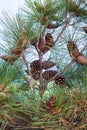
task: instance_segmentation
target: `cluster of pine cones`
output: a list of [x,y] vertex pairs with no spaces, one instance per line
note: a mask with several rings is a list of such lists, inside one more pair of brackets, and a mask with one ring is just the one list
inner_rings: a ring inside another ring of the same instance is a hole
[[22,32],[21,38],[18,39],[16,47],[14,47],[11,51],[11,55],[4,55],[0,56],[0,58],[10,63],[10,64],[14,64],[15,61],[19,58],[22,53],[22,51],[26,49],[26,43],[27,43],[25,34],[26,33]]
[[[58,75],[56,70],[48,70],[52,67],[56,65],[55,64],[53,61],[43,61],[41,65],[40,60],[33,60],[35,61],[31,62],[30,67],[31,70],[30,71],[33,79],[38,80],[40,79],[41,70],[46,70],[42,72],[42,77],[44,81],[48,81],[53,80],[55,81],[55,84],[60,85],[64,85],[65,84],[65,80],[64,76],[60,75]],[[27,71],[26,71],[27,73],[29,72]]]

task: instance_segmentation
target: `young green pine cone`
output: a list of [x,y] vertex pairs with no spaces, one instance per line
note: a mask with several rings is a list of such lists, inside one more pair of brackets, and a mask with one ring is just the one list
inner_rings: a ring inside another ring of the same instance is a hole
[[79,52],[79,50],[76,45],[73,41],[68,41],[67,47],[70,55],[72,58],[76,60],[76,58],[80,55],[82,54]]
[[2,55],[4,56],[0,56],[0,58],[1,58],[6,61],[7,61],[11,64],[13,64],[19,57],[16,55],[9,56],[7,55]]

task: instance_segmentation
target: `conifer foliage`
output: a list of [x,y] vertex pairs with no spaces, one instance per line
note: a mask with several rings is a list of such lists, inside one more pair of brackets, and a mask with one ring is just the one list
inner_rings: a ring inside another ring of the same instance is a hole
[[[20,59],[22,59],[22,60],[26,66],[26,70],[25,71],[30,77],[39,82],[39,90],[41,95],[43,95],[45,90],[45,85],[44,87],[43,82],[46,82],[47,84],[52,81],[58,85],[60,86],[66,84],[66,81],[64,75],[64,71],[59,74],[57,71],[56,63],[52,61],[54,59],[48,60],[48,59],[44,61],[43,57],[48,53],[57,45],[58,45],[59,38],[61,38],[63,33],[69,26],[71,23],[73,27],[74,24],[80,23],[79,21],[84,19],[85,20],[87,16],[87,10],[85,5],[85,1],[79,0],[80,1],[64,0],[58,1],[52,0],[45,0],[41,1],[35,0],[36,1],[29,0],[25,0],[25,5],[26,5],[16,16],[16,18],[12,18],[8,15],[4,13],[4,17],[1,21],[1,23],[4,27],[2,31],[5,38],[5,42],[9,49],[9,54],[1,55],[0,58],[12,65]],[[79,51],[78,47],[75,42],[72,37],[72,39],[67,39],[67,49],[69,53],[70,57],[78,63],[83,65],[87,65],[87,59],[82,52]],[[27,61],[27,57],[26,57],[29,52],[30,54],[29,49],[32,48],[37,51],[38,57],[37,55],[38,60],[33,58],[33,62],[29,61],[29,60]],[[85,34],[87,31],[86,26],[83,26],[82,28]],[[53,70],[52,67],[56,66],[56,70]],[[74,20],[76,17],[76,21]],[[28,61],[30,64],[29,66]],[[27,54],[26,53],[27,50]]]
[[[87,69],[87,56],[86,52],[87,44],[87,4],[86,0],[25,0],[25,5],[18,12],[15,17],[10,16],[4,12],[3,17],[0,21],[2,27],[0,30],[0,36],[3,41],[0,45],[0,62],[3,62],[3,69],[0,68],[1,75],[0,76],[0,101],[1,113],[0,118],[1,127],[3,127],[3,119],[5,119],[6,125],[6,129],[11,129],[11,126],[9,126],[9,123],[14,125],[20,129],[19,125],[24,126],[28,125],[29,129],[35,128],[39,130],[39,128],[46,130],[45,127],[50,130],[58,130],[58,128],[62,130],[74,129],[77,130],[81,128],[87,128],[87,125],[85,125],[85,121],[87,122],[86,116],[87,112],[87,103],[85,98],[87,96],[81,96],[81,92],[78,91],[77,95],[68,88],[85,85],[87,90],[87,81],[86,77]],[[27,102],[21,101],[23,96]],[[19,91],[16,91],[16,87],[14,87],[18,82],[17,89]],[[14,98],[20,96],[20,100]],[[47,94],[48,99],[43,95]],[[44,128],[40,128],[42,124]],[[12,93],[18,94],[16,96]],[[44,102],[44,97],[46,98]],[[80,99],[82,100],[80,103]],[[38,128],[35,127],[38,126]]]

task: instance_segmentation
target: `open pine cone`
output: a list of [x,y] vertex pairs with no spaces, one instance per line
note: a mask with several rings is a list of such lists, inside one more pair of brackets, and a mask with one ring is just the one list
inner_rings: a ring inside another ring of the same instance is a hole
[[31,72],[32,76],[33,79],[38,80],[40,79],[40,71],[35,71],[37,72]]
[[58,75],[54,78],[55,84],[62,86],[60,85],[64,85],[66,81],[64,76],[62,75]]
[[35,61],[31,62],[30,67],[32,72],[40,71],[41,69],[40,60],[33,60]]
[[42,68],[45,69],[45,70],[50,68],[56,65],[54,62],[50,61],[45,61],[43,62],[42,63]]
[[56,97],[55,96],[51,96],[46,102],[46,108],[50,111],[52,112],[54,110],[56,105],[55,106],[56,102]]
[[57,71],[53,70],[47,70],[49,71],[44,71],[42,74],[43,79],[48,80],[49,80],[54,77],[57,73]]
[[[31,73],[32,78],[36,80],[39,80],[40,78],[40,71],[34,71],[36,72],[29,70],[30,71],[26,70],[25,72],[30,75]],[[29,74],[29,72],[30,72],[30,73]]]
[[38,47],[41,51],[44,50],[45,46],[45,42],[44,38],[39,38],[38,45]]
[[54,43],[54,41],[53,37],[51,33],[47,33],[45,37],[46,42],[46,46],[51,47],[53,47]]

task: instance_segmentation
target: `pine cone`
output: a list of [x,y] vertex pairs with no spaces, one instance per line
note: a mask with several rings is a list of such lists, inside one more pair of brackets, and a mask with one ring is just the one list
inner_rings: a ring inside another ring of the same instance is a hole
[[51,47],[53,47],[54,43],[54,41],[53,36],[49,33],[47,33],[45,37],[46,42],[46,46]]
[[26,44],[26,39],[20,38],[19,38],[18,42],[18,46],[17,44],[18,48],[24,49]]
[[76,60],[79,64],[87,65],[87,58],[82,54],[78,56]]
[[32,78],[36,80],[39,80],[40,78],[40,71],[36,71],[34,74],[32,71]]
[[50,61],[46,61],[42,62],[42,68],[44,69],[48,69],[56,65],[54,62]]
[[49,80],[55,76],[57,72],[58,71],[52,70],[47,70],[49,71],[44,71],[42,74],[43,79],[45,80]]
[[40,60],[36,60],[32,62],[31,61],[30,67],[32,72],[40,71],[41,69]]
[[7,61],[11,64],[13,64],[18,58],[18,56],[16,55],[11,56],[5,55],[1,56],[0,57],[1,58],[6,61]]
[[42,51],[43,54],[47,53],[50,49],[51,48],[47,46],[46,45]]
[[56,98],[53,96],[51,96],[46,102],[46,108],[52,112],[55,108],[56,104],[55,106],[56,102]]
[[38,80],[40,79],[40,71],[35,71],[35,72],[31,70],[29,70],[28,72],[28,70],[24,71],[28,73],[26,74],[29,74],[29,71],[30,71],[31,74],[33,79]]
[[58,75],[54,78],[55,84],[60,85],[64,85],[65,83],[65,79],[63,75]]
[[48,23],[47,29],[55,29],[59,27],[57,26],[59,25],[55,24],[50,23],[49,25]]
[[83,28],[84,31],[87,35],[87,26],[86,26],[84,27]]
[[81,54],[78,49],[76,45],[73,41],[68,41],[67,47],[70,55],[72,58],[76,60],[76,59],[80,54],[81,56]]
[[45,42],[43,38],[40,38],[38,43],[38,47],[40,50],[44,50],[45,46]]
[[42,16],[40,21],[42,25],[45,25],[47,23],[48,17],[46,16]]
[[12,54],[21,55],[22,52],[23,51],[17,48],[15,48],[11,50],[11,52]]

